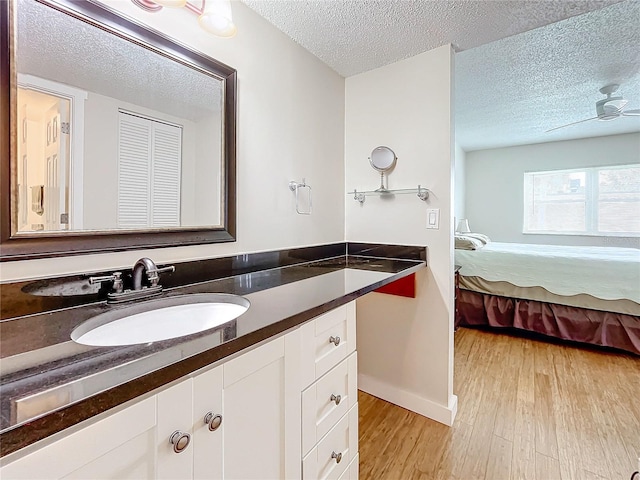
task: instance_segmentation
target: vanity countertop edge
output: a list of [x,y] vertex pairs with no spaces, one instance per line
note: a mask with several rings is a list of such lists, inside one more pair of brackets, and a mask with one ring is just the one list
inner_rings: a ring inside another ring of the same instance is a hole
[[[140,352],[143,346],[104,349],[103,359],[90,358],[88,365],[93,368],[72,381],[84,380],[109,369],[110,356],[127,365],[123,352],[136,351],[132,363],[139,369],[149,369],[125,381],[107,386],[102,390],[38,416],[9,426],[5,424],[0,434],[0,458],[8,455],[63,430],[144,395],[205,367],[222,362],[243,351],[295,328],[312,319],[392,282],[417,272],[426,266],[426,247],[411,247],[415,251],[406,258],[383,258],[379,245],[373,244],[346,244],[346,255],[256,271],[200,283],[183,285],[165,292],[168,296],[207,292],[240,294],[251,301],[250,316],[239,318],[229,336],[223,328],[170,341],[156,342],[148,355]],[[10,390],[21,391],[20,398],[30,396],[29,387],[20,387],[35,379],[47,379],[46,391],[64,379],[48,379],[47,370],[21,378],[16,382],[3,382],[0,387],[5,393]],[[15,408],[16,393],[5,395],[0,394],[0,406],[6,421],[7,409]],[[87,311],[84,316],[96,315],[96,305],[76,307],[75,312]],[[72,360],[61,369],[79,370],[83,368],[83,360],[76,362]],[[179,358],[160,359],[172,352]],[[350,248],[352,245],[360,245],[368,248]],[[108,308],[103,301],[99,308]],[[34,315],[24,317],[33,319]]]

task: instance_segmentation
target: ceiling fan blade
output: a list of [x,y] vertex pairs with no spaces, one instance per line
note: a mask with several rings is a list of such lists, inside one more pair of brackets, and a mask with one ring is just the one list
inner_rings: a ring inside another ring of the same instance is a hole
[[640,116],[640,109],[635,109],[633,110],[629,110],[623,111],[622,110],[621,115],[626,116]]
[[588,121],[597,119],[599,117],[595,116],[597,117],[594,117],[582,120],[564,125],[550,129],[544,132],[547,133],[562,128],[581,123]]

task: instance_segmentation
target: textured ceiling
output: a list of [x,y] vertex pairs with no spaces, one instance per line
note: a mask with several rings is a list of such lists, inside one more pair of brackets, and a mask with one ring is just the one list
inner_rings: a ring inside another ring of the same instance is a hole
[[548,129],[596,116],[595,103],[604,97],[598,90],[607,84],[616,83],[621,85],[617,93],[623,95],[629,102],[626,109],[640,109],[640,1],[627,1],[456,54],[455,114],[456,140],[466,151],[490,148],[634,132],[640,131],[640,117],[626,117],[608,121],[595,120],[545,133]]
[[242,0],[250,7],[343,76],[349,76],[398,61],[448,43],[456,48],[455,111],[456,140],[466,151],[490,148],[640,131],[640,117],[619,118],[610,122],[593,121],[545,134],[547,129],[595,116],[595,102],[603,98],[598,89],[613,82],[621,84],[620,92],[629,100],[628,109],[640,109],[640,2],[636,0],[577,0],[319,0]]
[[219,113],[221,106],[221,84],[219,80],[174,62],[151,51],[89,25],[41,4],[32,1],[20,0],[18,6],[17,67],[19,73],[25,73],[48,79],[172,115],[176,117],[196,121],[215,112]]
[[457,50],[465,50],[615,3],[620,0],[243,0],[243,2],[343,76],[349,76],[376,68],[423,52],[451,42]]

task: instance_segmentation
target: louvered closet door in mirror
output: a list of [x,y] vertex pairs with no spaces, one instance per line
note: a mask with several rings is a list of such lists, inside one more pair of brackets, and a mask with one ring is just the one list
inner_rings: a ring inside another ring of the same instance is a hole
[[182,127],[120,110],[119,115],[118,182],[117,228],[130,229],[145,227],[171,227],[180,225],[182,141]]

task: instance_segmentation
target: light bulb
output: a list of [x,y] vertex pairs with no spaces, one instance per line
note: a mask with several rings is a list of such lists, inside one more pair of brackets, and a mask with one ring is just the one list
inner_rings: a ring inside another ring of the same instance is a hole
[[167,7],[182,7],[186,5],[187,0],[152,0],[156,3],[162,6]]
[[231,4],[230,0],[208,0],[206,3],[202,13],[199,17],[199,23],[202,28],[208,32],[214,35],[227,38],[232,37],[236,34],[237,30],[232,18]]

